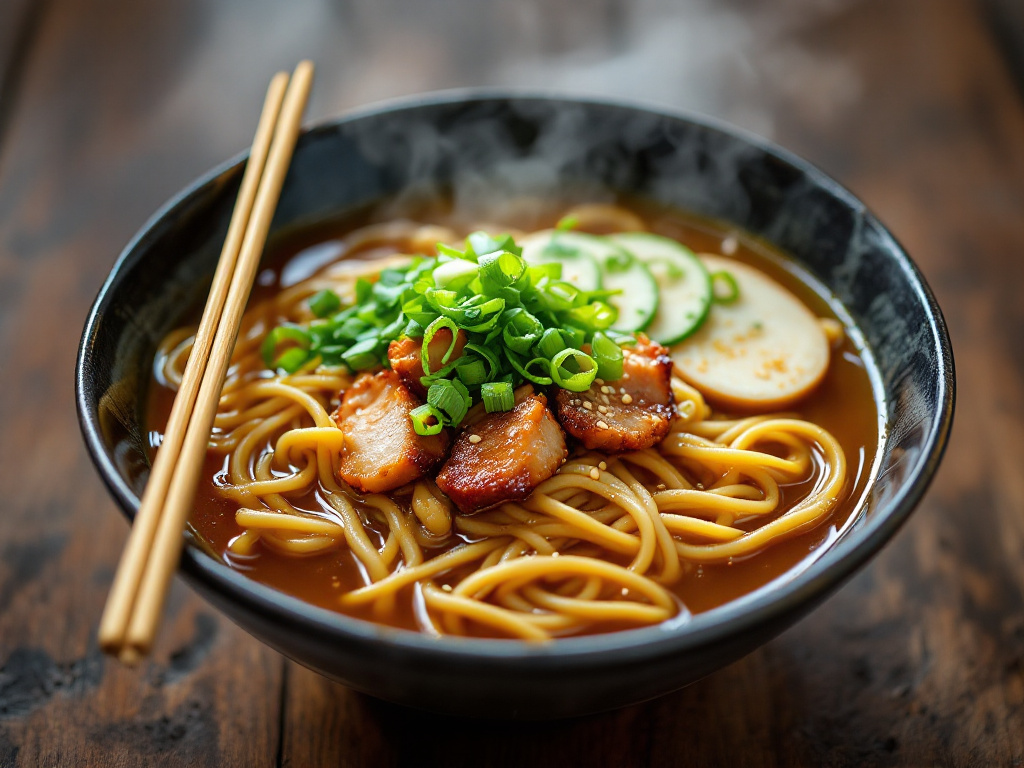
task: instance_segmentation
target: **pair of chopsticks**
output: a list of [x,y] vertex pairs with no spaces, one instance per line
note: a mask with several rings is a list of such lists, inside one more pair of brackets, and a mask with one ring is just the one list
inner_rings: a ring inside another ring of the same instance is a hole
[[149,652],[159,625],[170,582],[179,562],[183,541],[182,533],[190,513],[222,389],[244,311],[301,126],[302,117],[312,84],[313,64],[303,60],[290,77],[286,72],[277,73],[270,84],[209,296],[144,494],[109,594],[98,632],[100,647],[129,665],[137,662]]

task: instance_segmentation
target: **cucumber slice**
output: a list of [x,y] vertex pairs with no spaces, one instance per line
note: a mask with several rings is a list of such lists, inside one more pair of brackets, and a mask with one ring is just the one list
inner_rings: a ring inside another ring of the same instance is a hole
[[[602,280],[604,289],[621,290],[620,294],[610,297],[606,300],[618,309],[619,317],[611,329],[625,333],[629,333],[643,331],[649,327],[654,319],[659,305],[659,286],[647,263],[627,252],[617,262],[607,258],[602,264],[603,272]],[[625,266],[620,266],[622,261],[626,261]]]
[[710,309],[712,297],[712,286],[708,271],[692,251],[674,240],[653,234],[636,232],[609,235],[607,239],[621,246],[645,263],[654,277],[660,292],[659,309],[645,330],[649,337],[666,346],[677,344],[695,331],[705,320]]
[[523,258],[532,265],[554,262],[562,263],[562,279],[585,291],[599,290],[602,286],[602,277],[599,264],[610,255],[622,255],[619,247],[595,236],[567,231],[545,230],[534,234],[518,243],[523,249]]

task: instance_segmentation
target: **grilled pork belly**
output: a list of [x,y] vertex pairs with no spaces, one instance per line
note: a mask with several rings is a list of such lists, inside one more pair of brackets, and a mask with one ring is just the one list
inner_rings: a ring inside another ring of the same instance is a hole
[[596,380],[588,391],[578,393],[558,388],[555,398],[557,420],[569,434],[581,441],[586,448],[609,453],[617,453],[648,448],[663,439],[667,434],[675,414],[671,384],[672,364],[666,348],[641,335],[636,346],[624,348],[623,377],[616,381]]
[[[421,357],[422,339],[405,337],[391,342],[388,349],[388,358],[393,370],[398,373],[407,388],[421,398],[426,398],[426,389],[419,380],[424,376]],[[430,341],[429,350],[430,370],[435,372],[459,358],[467,341],[467,337],[464,331],[460,330],[455,338],[455,346],[446,363],[441,361],[452,343],[452,331],[447,328],[440,328]]]
[[531,395],[516,404],[511,411],[491,414],[464,430],[456,440],[449,458],[436,478],[437,485],[463,513],[471,514],[506,501],[522,500],[529,496],[537,485],[552,476],[565,460],[567,452],[564,436],[560,427],[546,406],[546,398],[542,395]]
[[395,371],[383,371],[375,374],[363,373],[345,393],[339,406],[332,416],[346,437],[338,475],[348,484],[365,493],[386,492],[410,482],[436,467],[445,457],[450,440],[445,430],[434,436],[423,436],[416,434],[408,413],[422,403],[410,391]]

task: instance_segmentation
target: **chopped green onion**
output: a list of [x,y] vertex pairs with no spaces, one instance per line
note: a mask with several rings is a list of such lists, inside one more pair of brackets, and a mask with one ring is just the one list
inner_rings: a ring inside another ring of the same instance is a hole
[[370,338],[356,343],[340,356],[343,361],[352,371],[361,371],[376,367],[381,363],[377,353],[379,344],[377,338]]
[[[427,403],[414,411],[413,422],[419,434],[436,434],[446,426],[461,424],[472,404],[483,401],[490,412],[512,408],[515,388],[526,381],[542,387],[553,383],[576,392],[586,390],[598,375],[610,381],[622,377],[622,344],[635,343],[635,337],[610,330],[618,311],[607,301],[618,291],[602,290],[585,291],[562,278],[563,268],[558,260],[530,266],[522,257],[522,250],[510,236],[475,232],[466,239],[463,251],[439,242],[436,257],[415,257],[408,265],[383,269],[375,276],[354,281],[355,303],[343,310],[340,295],[330,288],[317,292],[306,301],[316,319],[303,326],[285,323],[269,332],[260,349],[267,366],[288,373],[319,365],[345,368],[355,372],[389,366],[386,352],[391,342],[406,337],[420,340],[421,383],[427,390]],[[548,254],[570,258],[580,253],[556,234],[546,247]],[[613,270],[633,257],[624,252],[605,266]],[[432,342],[442,328],[452,334],[450,341],[443,337],[430,354]],[[559,225],[565,230],[579,223],[567,217]],[[460,334],[464,344],[461,356],[454,355]],[[719,278],[729,288],[731,275]],[[726,301],[735,292],[731,290],[720,297]]]
[[597,365],[597,376],[608,381],[615,381],[622,378],[623,370],[623,352],[621,347],[604,333],[598,332],[594,334],[591,347],[594,359]]
[[453,259],[458,259],[467,260],[467,254],[439,241],[436,245],[436,249],[439,255],[449,257]]
[[561,311],[568,310],[580,305],[581,301],[586,299],[584,293],[570,283],[559,280],[555,280],[548,283],[544,289],[544,297],[551,311]]
[[280,354],[274,362],[274,367],[278,369],[282,369],[289,374],[293,374],[297,371],[310,359],[310,355],[308,351],[297,347],[293,347]]
[[348,340],[354,340],[362,333],[372,328],[371,324],[357,317],[350,317],[344,321],[341,325],[335,328],[332,334],[332,338],[337,341]]
[[548,358],[552,358],[559,352],[567,348],[567,344],[561,331],[556,328],[547,328],[541,337],[537,345],[537,348],[541,355]]
[[546,369],[550,368],[550,362],[547,358],[537,357],[524,364],[520,361],[515,353],[509,349],[505,347],[505,356],[512,366],[523,378],[541,386],[548,386],[552,384],[552,379],[550,376],[534,373],[529,369],[536,365]]
[[459,362],[455,370],[460,380],[468,387],[479,385],[487,381],[487,366],[481,358],[464,356]]
[[434,282],[438,288],[457,290],[469,285],[477,276],[480,270],[476,264],[464,259],[454,259],[438,266],[433,273]]
[[[441,432],[444,426],[441,413],[435,408],[429,404],[424,404],[410,411],[409,416],[413,424],[414,430],[418,435],[425,436],[435,435]],[[433,419],[432,424],[427,421]]]
[[715,302],[722,304],[729,304],[735,302],[739,297],[740,291],[738,283],[732,273],[723,270],[715,272],[710,275],[712,283],[712,297]]
[[[283,354],[293,348],[300,350],[306,356],[312,344],[312,336],[309,331],[297,325],[291,324],[283,324],[272,329],[265,338],[261,346],[261,355],[268,368],[274,369],[281,367],[278,362]],[[290,362],[296,359],[294,355],[289,358]],[[284,349],[278,350],[284,345]]]
[[526,269],[526,262],[519,256],[506,250],[481,256],[479,260],[480,275],[486,292],[493,293],[503,288],[514,285],[523,275]]
[[577,307],[569,311],[569,319],[575,324],[592,331],[607,329],[618,319],[618,311],[612,306],[600,301],[594,301],[582,307]]
[[577,217],[569,215],[563,217],[556,223],[555,228],[561,231],[567,231],[575,229],[579,225],[579,221]]
[[373,284],[364,278],[361,277],[356,280],[355,288],[356,298],[356,305],[362,305],[367,301],[372,292]]
[[[551,377],[558,386],[571,391],[580,392],[588,390],[597,376],[597,364],[591,356],[577,349],[569,348],[558,353],[550,362]],[[574,372],[565,368],[566,364],[578,369]]]
[[508,251],[520,257],[523,249],[516,245],[512,237],[506,233],[495,238],[485,232],[479,231],[470,234],[466,239],[467,253],[474,254],[477,258],[499,251]]
[[483,346],[472,343],[467,343],[464,348],[464,352],[471,352],[480,355],[487,363],[489,369],[486,378],[492,380],[496,378],[500,375],[502,368],[500,360],[496,354],[492,351]]
[[441,358],[441,366],[447,364],[456,346],[459,329],[455,322],[446,317],[439,317],[426,328],[423,336],[421,350],[421,365],[425,375],[431,374],[430,361],[430,342],[441,328],[446,328],[451,331],[452,337],[449,347]]
[[466,414],[471,404],[471,399],[465,386],[457,380],[441,379],[430,385],[427,395],[427,403],[445,415],[445,421],[452,426],[458,426]]
[[511,410],[514,405],[514,395],[512,385],[508,382],[500,381],[498,382],[489,382],[482,385],[481,390],[481,398],[488,413],[499,412],[505,412]]
[[341,307],[341,300],[335,292],[329,289],[324,289],[313,295],[308,301],[308,305],[310,309],[317,318],[324,318],[338,311]]
[[524,309],[516,308],[505,314],[509,316],[503,328],[502,337],[506,346],[518,354],[526,355],[539,339],[544,329],[543,324],[533,315]]

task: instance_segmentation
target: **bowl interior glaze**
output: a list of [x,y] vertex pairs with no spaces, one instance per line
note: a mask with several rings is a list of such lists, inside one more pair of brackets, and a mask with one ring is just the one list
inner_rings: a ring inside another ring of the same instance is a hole
[[[754,649],[813,608],[878,550],[906,519],[937,469],[951,426],[954,397],[953,360],[942,315],[921,275],[891,234],[853,195],[815,168],[769,143],[706,120],[619,104],[544,97],[456,93],[391,104],[315,127],[301,136],[271,230],[278,234],[388,199],[402,206],[445,193],[465,208],[504,200],[558,197],[569,188],[578,199],[612,200],[622,192],[735,226],[787,252],[833,293],[859,328],[877,364],[888,424],[878,459],[878,474],[857,523],[813,564],[784,583],[677,624],[564,640],[541,647],[510,641],[429,638],[364,622],[317,608],[249,580],[189,539],[180,566],[186,580],[233,620],[287,656],[359,690],[400,703],[452,713],[511,718],[562,717],[623,706],[682,687]],[[86,445],[116,501],[132,518],[148,474],[143,417],[150,366],[157,343],[206,294],[243,170],[244,155],[200,178],[156,214],[125,249],[100,292],[83,332],[76,375],[77,405]]]

